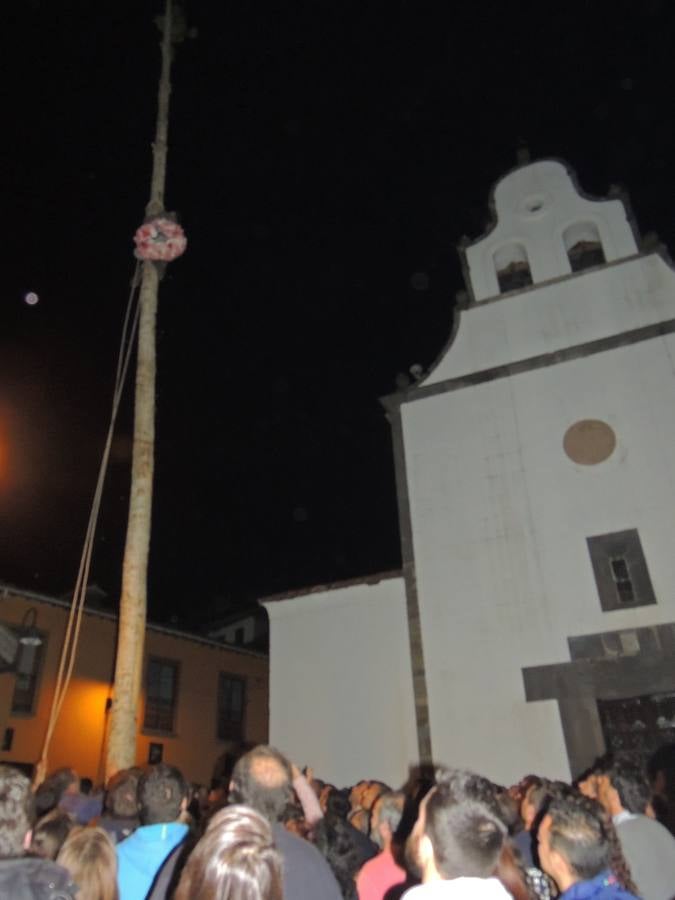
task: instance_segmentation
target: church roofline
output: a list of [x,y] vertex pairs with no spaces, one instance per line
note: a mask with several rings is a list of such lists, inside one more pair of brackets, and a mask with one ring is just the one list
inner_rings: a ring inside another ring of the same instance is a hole
[[[431,385],[424,384],[441,363],[453,345],[459,330],[463,311],[534,290],[572,278],[580,277],[601,267],[606,268],[642,257],[657,253],[671,269],[675,270],[675,265],[668,249],[653,230],[642,236],[633,211],[628,191],[621,185],[611,185],[606,196],[597,196],[582,190],[575,169],[563,159],[558,157],[545,157],[533,161],[529,160],[513,167],[493,182],[489,190],[488,205],[490,216],[487,228],[475,240],[464,236],[456,246],[460,261],[465,287],[455,293],[456,301],[452,309],[454,313],[448,337],[438,354],[419,381],[400,391],[393,392],[379,398],[381,404],[388,413],[397,409],[405,403],[426,395]],[[500,183],[517,171],[544,162],[557,163],[565,169],[578,195],[592,202],[621,201],[626,212],[626,217],[639,250],[637,254],[608,262],[595,267],[559,276],[511,291],[476,300],[473,293],[466,255],[466,249],[480,242],[492,232],[498,223],[495,200],[495,193]]]
[[414,389],[380,398],[380,401],[390,413],[397,414],[403,404],[485,383],[601,353],[614,348],[628,346],[670,334],[675,334],[675,319],[669,319],[556,350],[468,373],[428,385],[419,386]]
[[259,598],[257,602],[261,605],[268,603],[275,603],[310,595],[347,588],[360,585],[375,585],[383,581],[398,578],[403,578],[403,572],[399,570],[390,570],[369,575],[340,581],[315,585],[293,591],[283,592]]
[[[396,410],[404,404],[430,395],[444,392],[445,381],[432,384],[425,384],[426,380],[430,377],[451,349],[460,328],[462,314],[468,307],[457,305],[454,309],[453,322],[449,336],[433,362],[429,367],[421,381],[403,390],[380,396],[379,401],[388,413]],[[496,295],[471,303],[469,307],[477,307],[500,301],[507,301],[511,297],[516,296],[571,279],[582,277],[601,268],[605,269],[617,266],[656,254],[661,257],[670,269],[675,270],[675,265],[667,247],[659,241],[656,235],[648,234],[649,247],[629,257],[625,257],[584,270],[567,274],[533,284],[502,294]],[[449,381],[473,380],[481,373],[471,373]],[[509,365],[520,365],[517,361]]]
[[599,203],[620,199],[626,211],[626,216],[637,246],[641,246],[642,240],[627,190],[621,185],[611,185],[606,196],[600,196],[589,193],[582,188],[575,169],[564,159],[557,157],[545,157],[540,159],[519,164],[513,167],[492,183],[488,193],[488,221],[485,230],[474,239],[464,235],[456,245],[465,286],[464,291],[468,298],[466,306],[473,306],[477,302],[473,292],[466,253],[467,249],[481,242],[495,230],[499,221],[496,208],[495,196],[498,186],[517,171],[543,163],[554,163],[563,167],[568,175],[577,194],[587,201]]
[[557,157],[545,157],[514,166],[492,183],[488,193],[488,208],[490,217],[484,231],[475,238],[463,237],[458,243],[457,248],[460,254],[467,248],[480,242],[494,230],[498,223],[495,199],[496,190],[501,183],[518,171],[544,163],[554,163],[563,167],[567,173],[577,194],[584,199],[593,202],[604,202],[617,199],[621,200],[626,207],[637,244],[640,244],[640,235],[635,218],[632,213],[628,192],[621,186],[611,185],[606,196],[601,196],[589,193],[582,188],[575,169],[564,159]]

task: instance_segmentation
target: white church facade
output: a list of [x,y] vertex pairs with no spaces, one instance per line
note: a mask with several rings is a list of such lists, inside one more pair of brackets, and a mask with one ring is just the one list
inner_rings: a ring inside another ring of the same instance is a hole
[[584,196],[566,165],[547,159],[519,167],[499,180],[490,199],[495,224],[484,236],[461,247],[467,292],[447,346],[431,370],[415,386],[383,399],[392,428],[398,490],[403,572],[264,600],[270,619],[270,738],[300,764],[311,763],[319,776],[343,785],[367,776],[402,784],[410,766],[428,760],[471,768],[507,784],[530,772],[566,779],[580,772],[615,739],[618,746],[636,746],[642,738],[675,740],[675,272],[662,248],[642,249],[623,198],[597,200]]

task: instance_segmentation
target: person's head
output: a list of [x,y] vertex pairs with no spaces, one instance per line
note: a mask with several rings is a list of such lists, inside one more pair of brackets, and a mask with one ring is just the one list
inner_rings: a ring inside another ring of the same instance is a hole
[[647,772],[653,793],[662,796],[671,800],[675,799],[675,743],[669,743],[660,746],[649,759],[647,765]]
[[106,806],[115,818],[138,818],[138,801],[137,797],[138,783],[143,772],[141,768],[134,767],[117,772],[109,781],[107,788]]
[[222,808],[212,817],[206,832],[189,856],[174,896],[175,900],[211,900],[216,897],[225,897],[229,900],[282,900],[282,860],[273,843],[269,822],[255,810],[240,804]]
[[140,777],[137,790],[138,812],[141,825],[148,825],[171,822],[175,821],[187,805],[188,787],[181,773],[177,768],[162,763],[157,765],[149,767]]
[[319,804],[322,811],[325,815],[329,799],[332,794],[338,790],[334,785],[330,784],[325,784],[321,790],[319,794]]
[[49,774],[36,790],[35,799],[37,816],[41,817],[57,807],[63,795],[67,793],[76,793],[79,789],[79,777],[73,768],[62,767]]
[[63,794],[76,794],[80,792],[80,778],[77,772],[73,769],[68,768],[63,770],[64,790]]
[[[344,820],[351,819],[352,814],[348,793],[344,790],[334,790],[329,795],[326,802],[325,815],[332,818],[340,818]],[[359,808],[356,812],[363,812]]]
[[534,784],[529,787],[521,803],[520,812],[524,828],[528,831],[532,831],[539,818],[546,803],[550,795],[550,783],[545,779],[541,779],[538,784]]
[[370,838],[382,849],[390,848],[392,840],[400,824],[405,803],[405,795],[401,792],[386,792],[379,795],[372,809],[370,828]]
[[439,767],[436,772],[437,783],[447,784],[449,792],[457,802],[461,800],[471,800],[484,804],[508,829],[515,827],[518,817],[516,805],[510,796],[507,789],[495,784],[485,777],[468,770]]
[[316,824],[314,831],[314,841],[317,848],[325,858],[335,877],[340,887],[342,896],[346,898],[356,898],[355,879],[359,869],[363,863],[362,851],[357,843],[357,837],[355,832],[343,818],[335,817],[325,817]]
[[576,882],[590,880],[609,867],[611,851],[610,837],[601,805],[596,801],[579,794],[552,799],[538,829],[538,843],[539,859],[543,870],[555,880],[562,892]]
[[521,804],[529,789],[535,784],[540,782],[541,780],[538,775],[528,774],[522,778],[519,782],[511,786],[508,790],[511,796],[520,804]]
[[73,819],[68,814],[54,810],[38,821],[32,831],[32,837],[29,849],[31,853],[47,859],[55,860],[62,846],[74,825]]
[[444,785],[447,789],[447,795],[454,797],[456,801],[468,799],[483,803],[487,806],[497,808],[497,794],[500,789],[488,779],[470,770],[446,767],[438,767],[435,773],[437,785]]
[[0,765],[0,859],[21,855],[30,843],[30,837],[35,818],[35,804],[30,782],[26,776],[12,767]]
[[349,792],[349,798],[352,810],[363,807],[363,802],[362,804],[363,797],[370,784],[369,780],[361,780],[352,787]]
[[69,872],[74,882],[78,885],[77,900],[118,900],[117,877],[117,864],[115,848],[106,832],[99,828],[75,826],[66,839],[57,857],[57,862]]
[[92,779],[87,777],[80,778],[80,792],[87,796],[91,794],[93,789],[93,783]]
[[388,786],[381,782],[377,781],[370,781],[367,786],[363,791],[361,795],[361,805],[364,810],[371,812],[374,805],[378,797],[383,793],[389,790]]
[[641,763],[636,759],[627,755],[617,755],[604,771],[596,775],[597,799],[609,814],[613,816],[624,810],[634,814],[644,814],[650,799],[650,789],[646,773]]
[[542,779],[533,775],[529,775],[524,778],[515,786],[511,789],[511,793],[518,805],[518,810],[522,824],[525,830],[529,830],[536,816],[537,810],[532,801],[532,797],[534,793],[542,784]]
[[410,839],[410,855],[425,882],[441,879],[445,880],[461,877],[487,878],[494,874],[506,834],[505,826],[484,803],[468,799],[457,799],[449,783],[443,782],[432,788],[420,805],[419,814]]
[[307,838],[312,829],[306,820],[301,810],[292,815],[287,812],[287,817],[283,820],[283,825],[286,830],[295,835],[302,838]]
[[367,810],[358,808],[348,813],[347,820],[350,825],[367,836],[370,832],[370,815]]
[[289,762],[278,750],[266,745],[259,745],[239,758],[233,770],[230,785],[230,803],[244,804],[254,809],[271,822],[281,821],[287,807],[292,800],[292,770]]

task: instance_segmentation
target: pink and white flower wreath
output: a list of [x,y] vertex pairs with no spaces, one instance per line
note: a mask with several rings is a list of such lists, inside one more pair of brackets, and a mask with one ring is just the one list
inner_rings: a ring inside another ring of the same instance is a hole
[[167,262],[175,259],[184,253],[187,245],[187,240],[183,230],[179,224],[167,217],[157,217],[145,223],[138,228],[134,236],[134,241],[136,245],[135,255],[140,259]]

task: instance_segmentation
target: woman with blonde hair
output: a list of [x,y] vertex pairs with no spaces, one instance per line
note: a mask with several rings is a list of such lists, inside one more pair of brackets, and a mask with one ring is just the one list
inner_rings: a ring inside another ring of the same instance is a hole
[[213,816],[204,835],[194,848],[187,861],[173,900],[282,900],[282,859],[274,844],[269,823],[253,809],[242,805],[232,805],[222,809]]
[[119,900],[117,881],[117,861],[114,846],[106,832],[100,827],[76,827],[70,833],[63,845],[57,858],[57,862],[68,870],[74,882],[78,885],[77,900]]

